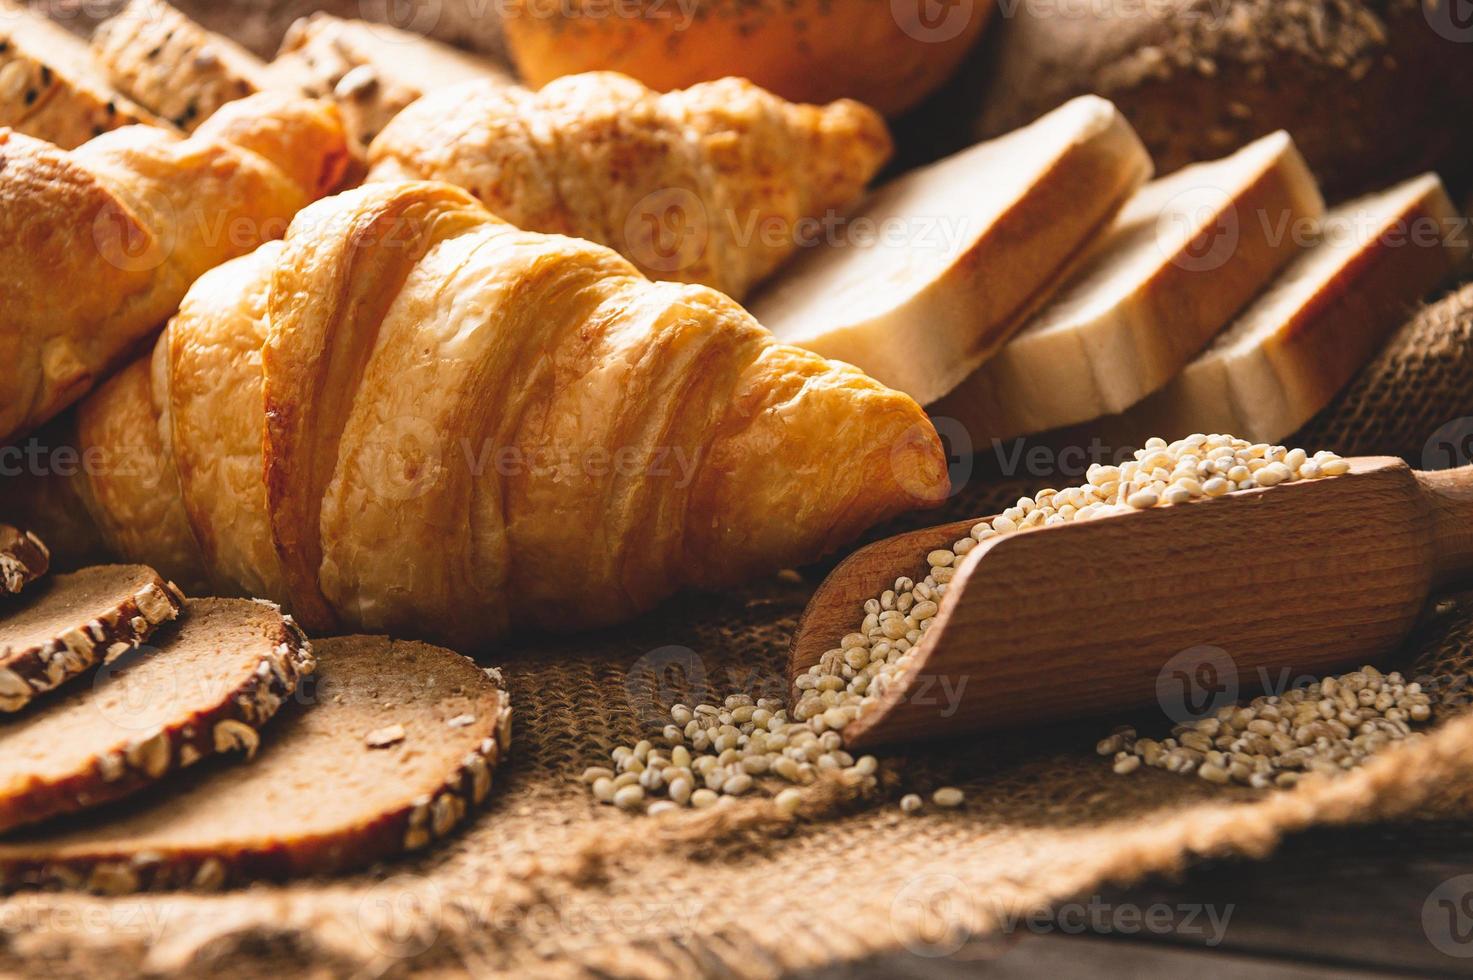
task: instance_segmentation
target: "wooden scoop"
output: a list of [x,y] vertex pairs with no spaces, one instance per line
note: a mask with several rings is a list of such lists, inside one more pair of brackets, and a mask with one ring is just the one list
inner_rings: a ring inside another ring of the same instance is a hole
[[[1247,693],[1327,670],[1373,661],[1396,648],[1417,620],[1430,591],[1473,572],[1473,467],[1416,473],[1398,458],[1354,458],[1346,475],[1231,493],[1223,497],[999,535],[969,552],[958,569],[912,664],[866,713],[843,731],[846,744],[856,747],[1079,718],[1181,698],[1181,682],[1204,681]],[[976,519],[907,533],[862,548],[839,565],[819,588],[801,618],[788,655],[790,680],[811,666],[863,619],[862,604],[904,575],[919,576],[926,554],[966,536]]]

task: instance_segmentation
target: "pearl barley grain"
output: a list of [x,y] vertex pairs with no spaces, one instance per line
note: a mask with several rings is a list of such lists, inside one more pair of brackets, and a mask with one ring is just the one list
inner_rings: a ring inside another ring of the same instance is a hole
[[963,791],[955,787],[943,787],[932,793],[932,800],[936,805],[947,808],[953,808],[961,806],[966,798]]
[[[591,767],[583,774],[597,800],[622,806],[635,795],[664,793],[675,805],[704,809],[776,783],[782,799],[820,778],[836,778],[865,790],[877,786],[878,763],[870,756],[856,761],[843,751],[842,732],[879,702],[912,664],[939,614],[952,579],[970,551],[999,535],[1160,507],[1190,506],[1231,492],[1344,474],[1350,465],[1335,454],[1252,443],[1227,435],[1198,433],[1172,443],[1154,437],[1123,463],[1090,465],[1083,485],[1022,497],[993,518],[976,523],[965,538],[922,555],[926,572],[920,581],[904,575],[857,607],[856,626],[795,681],[791,710],[774,700],[734,694],[721,704],[673,705],[658,747],[650,740],[612,750],[612,767]],[[1198,772],[1203,743],[1197,739],[1135,740],[1133,733],[1110,741],[1117,773],[1143,766]],[[1360,738],[1373,748],[1386,733],[1351,732],[1361,721],[1355,712],[1381,709],[1375,698],[1367,707],[1361,701],[1314,710],[1333,735]],[[1268,783],[1269,777],[1246,749],[1261,748],[1258,742],[1242,741],[1225,769],[1233,780]],[[1414,699],[1386,707],[1382,723],[1403,726],[1429,717],[1428,704]],[[1258,739],[1273,751],[1289,751],[1287,732],[1247,729],[1245,721],[1240,740]],[[933,798],[941,806],[960,806],[962,791],[946,786]],[[901,800],[902,811],[917,812],[921,798],[911,793]],[[1284,771],[1272,784],[1289,785],[1297,774]]]

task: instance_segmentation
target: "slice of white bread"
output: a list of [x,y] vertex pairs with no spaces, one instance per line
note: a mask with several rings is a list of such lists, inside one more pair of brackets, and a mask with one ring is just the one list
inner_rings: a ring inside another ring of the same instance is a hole
[[243,881],[334,872],[364,866],[444,837],[487,797],[495,768],[510,744],[511,702],[496,678],[460,655],[441,648],[377,637],[346,637],[313,642],[318,669],[272,723],[252,763],[241,765],[202,764],[149,794],[51,826],[10,834],[0,846],[0,891],[39,887],[72,887],[107,893],[176,888],[214,889]]
[[161,0],[130,0],[124,8],[96,29],[89,48],[96,64],[119,89],[150,110],[186,130],[192,130],[225,103],[259,92],[265,83],[265,62],[231,40],[204,28]]
[[1369,360],[1425,295],[1447,278],[1469,255],[1468,229],[1436,175],[1428,173],[1382,192],[1357,199],[1332,210],[1325,219],[1322,240],[1298,259],[1211,346],[1166,387],[1102,427],[1119,445],[1155,435],[1172,438],[1195,432],[1229,432],[1257,441],[1275,442],[1288,436],[1310,419]]
[[164,125],[160,119],[118,93],[90,63],[86,43],[44,17],[10,0],[0,0],[0,125],[71,150],[102,132],[138,122]]
[[269,721],[315,665],[309,645],[296,625],[271,604],[239,599],[191,600],[180,622],[158,632],[149,645],[110,658],[97,672],[0,727],[0,831],[118,799],[155,784],[171,772],[223,751],[254,753],[260,739],[256,730]]
[[928,405],[947,393],[1009,339],[1150,175],[1151,162],[1137,136],[1109,102],[1089,95],[1072,101],[1027,127],[925,167],[880,188],[831,231],[830,240],[806,250],[749,304],[754,314],[782,340],[855,365],[882,382]]
[[[40,538],[33,533],[5,524],[0,524],[0,596],[15,595],[28,585],[46,574],[50,566],[50,552]],[[0,615],[5,607],[0,605]]]
[[1225,159],[1192,166],[1145,186],[1124,208],[1111,231],[1081,269],[1020,333],[933,409],[936,414],[960,420],[976,444],[1065,426],[1124,411],[1171,380],[1304,247],[1304,229],[1316,227],[1325,205],[1312,174],[1287,133],[1280,132],[1258,140]]
[[91,667],[106,655],[115,655],[146,640],[159,626],[175,619],[183,605],[183,596],[152,569],[141,565],[106,565],[48,577],[0,605],[0,713],[18,712],[31,701]]

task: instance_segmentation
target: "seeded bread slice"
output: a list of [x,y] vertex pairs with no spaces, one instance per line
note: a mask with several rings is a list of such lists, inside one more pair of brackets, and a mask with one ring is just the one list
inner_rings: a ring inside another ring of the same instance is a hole
[[259,740],[257,729],[267,722],[314,666],[311,649],[300,629],[272,604],[237,599],[189,600],[185,618],[153,636],[154,643],[108,659],[89,682],[79,683],[0,728],[0,831],[127,796],[209,755],[238,749],[253,755]]
[[350,132],[365,147],[400,110],[429,91],[466,81],[491,78],[509,85],[515,81],[502,65],[424,37],[382,24],[340,18],[320,13],[296,21],[287,33],[275,60],[267,67],[268,85],[297,89],[313,96],[335,98]]
[[115,91],[89,63],[86,43],[46,19],[9,0],[0,0],[0,124],[71,150],[102,132],[137,122],[164,125],[161,120]]
[[317,641],[318,670],[278,718],[252,764],[245,766],[204,765],[178,778],[173,794],[142,797],[50,829],[23,831],[0,844],[0,886],[7,890],[34,887],[76,887],[107,893],[166,888],[210,889],[243,881],[342,871],[424,846],[449,833],[490,790],[492,771],[510,744],[510,706],[496,674],[455,653],[425,644],[359,636]]
[[91,41],[91,54],[114,85],[153,112],[190,132],[225,103],[256,93],[263,88],[265,63],[230,39],[207,30],[161,0],[131,0],[117,15],[100,25]]
[[934,413],[961,421],[976,444],[1049,430],[1124,411],[1170,381],[1303,248],[1303,236],[1292,231],[1314,226],[1324,214],[1324,203],[1310,170],[1287,134],[1281,131],[1256,141],[1223,160],[1191,166],[1147,185],[1128,203],[1095,254],[1023,330],[936,408]]
[[1150,175],[1148,154],[1122,116],[1105,100],[1088,95],[1072,101],[1029,126],[913,172],[877,190],[825,243],[804,250],[749,304],[753,314],[781,340],[851,364],[925,405],[948,393],[1013,335]]
[[183,604],[183,595],[151,568],[139,565],[105,565],[50,577],[4,605],[0,628],[0,712],[18,712],[37,697],[92,666],[105,656],[116,655],[142,642],[159,626],[176,618]]
[[18,594],[26,586],[46,574],[50,566],[50,554],[45,544],[33,533],[0,523],[0,596]]
[[1436,175],[1428,174],[1336,207],[1326,216],[1321,241],[1298,258],[1273,285],[1171,383],[1124,414],[1104,421],[1102,434],[1123,446],[1155,434],[1171,439],[1195,432],[1232,432],[1254,441],[1277,442],[1299,428],[1330,400],[1377,351],[1389,335],[1433,288],[1448,278],[1470,253],[1467,228]]

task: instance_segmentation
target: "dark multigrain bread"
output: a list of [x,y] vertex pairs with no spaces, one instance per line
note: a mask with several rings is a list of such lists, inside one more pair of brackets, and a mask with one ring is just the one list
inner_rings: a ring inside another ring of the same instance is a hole
[[134,123],[166,124],[113,89],[89,63],[86,44],[59,26],[9,0],[0,0],[0,127],[8,127],[70,150],[103,132]]
[[982,99],[976,135],[985,137],[1011,130],[1079,93],[1093,92],[1113,100],[1141,134],[1163,174],[1195,160],[1213,159],[1277,128],[1288,130],[1333,198],[1383,185],[1424,170],[1437,169],[1450,179],[1473,172],[1473,43],[1473,30],[1451,21],[1447,0],[1422,5],[1418,0],[1168,0],[1151,4],[1102,4],[1070,0],[1048,5],[1021,4],[1013,16],[1000,18],[984,43],[983,59],[967,86]]
[[262,90],[265,63],[230,39],[207,30],[160,0],[132,0],[114,17],[101,24],[91,40],[91,51],[96,63],[116,87],[153,112],[189,132],[226,103]]
[[315,666],[310,648],[300,629],[271,604],[235,599],[190,600],[181,623],[156,633],[151,644],[109,659],[89,681],[80,681],[0,727],[0,831],[127,796],[207,756],[237,749],[253,755],[259,740],[258,732]]
[[33,533],[4,524],[0,524],[0,596],[15,595],[28,585],[46,574],[50,566],[50,552],[40,538]]
[[281,713],[251,764],[242,766],[205,765],[176,779],[171,793],[152,794],[55,826],[11,835],[0,847],[0,884],[7,890],[40,887],[75,887],[106,893],[165,888],[211,889],[242,881],[341,871],[424,846],[449,833],[490,790],[492,773],[510,739],[510,706],[497,674],[443,648],[373,637],[347,637],[316,642],[318,671]]
[[183,604],[183,596],[152,569],[142,565],[105,565],[47,578],[0,606],[0,713],[18,712],[39,695],[49,691],[108,656],[116,655],[148,638],[159,626],[176,618]]

